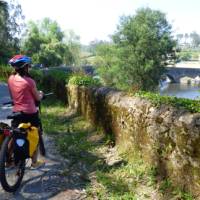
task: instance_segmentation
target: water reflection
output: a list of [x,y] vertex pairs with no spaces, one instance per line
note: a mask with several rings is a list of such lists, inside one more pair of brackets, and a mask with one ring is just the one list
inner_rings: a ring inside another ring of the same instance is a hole
[[195,86],[186,84],[174,83],[164,83],[160,88],[160,94],[163,95],[174,96],[182,98],[196,99],[200,99],[200,88],[199,86]]

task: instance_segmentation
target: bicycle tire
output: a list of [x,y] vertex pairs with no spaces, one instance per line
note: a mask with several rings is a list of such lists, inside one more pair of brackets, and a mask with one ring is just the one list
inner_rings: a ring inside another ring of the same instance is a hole
[[46,151],[43,139],[42,135],[39,135],[39,146],[40,152],[42,156],[46,156]]
[[18,167],[20,171],[16,173],[17,178],[15,183],[12,184],[14,185],[9,184],[6,175],[6,160],[8,153],[8,146],[9,142],[11,139],[11,137],[6,137],[4,141],[3,142],[0,153],[0,181],[2,186],[5,191],[10,192],[15,192],[19,187],[23,178],[25,170],[25,160],[19,161],[18,166]]

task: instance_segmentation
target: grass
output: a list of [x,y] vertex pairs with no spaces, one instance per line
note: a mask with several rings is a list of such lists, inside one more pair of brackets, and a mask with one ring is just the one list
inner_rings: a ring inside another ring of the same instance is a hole
[[166,105],[170,105],[177,108],[185,109],[192,112],[200,112],[200,102],[199,100],[195,100],[183,98],[178,98],[174,96],[161,96],[160,94],[149,92],[140,91],[140,92],[135,93],[134,96],[138,96],[138,97],[147,99],[151,101],[154,105],[158,107],[164,104]]
[[[174,187],[169,179],[161,180],[158,177],[157,169],[143,162],[140,155],[133,152],[129,152],[125,154],[119,155],[117,150],[111,146],[112,142],[108,142],[109,138],[104,135],[100,129],[96,129],[89,124],[84,118],[75,114],[69,112],[63,104],[54,99],[44,102],[42,109],[42,119],[44,128],[46,133],[54,138],[59,152],[72,163],[74,170],[78,165],[80,168],[80,174],[83,174],[85,183],[85,187],[87,194],[87,199],[90,200],[96,199],[103,200],[147,200],[151,199],[162,200],[168,200],[172,199],[177,200],[193,200],[192,195]],[[67,175],[70,173],[63,173],[63,175]]]
[[[45,128],[45,132],[50,135],[54,137],[59,151],[64,157],[76,160],[78,159],[88,163],[85,164],[91,165],[89,164],[94,161],[95,157],[92,153],[97,146],[95,142],[99,141],[91,142],[92,135],[96,135],[96,139],[104,140],[104,136],[99,133],[87,122],[82,117],[75,114],[69,114],[66,107],[61,103],[53,100],[46,102],[43,106],[42,113],[42,121]],[[103,144],[100,141],[98,145]]]
[[94,79],[94,78],[88,75],[85,75],[78,74],[74,75],[70,78],[69,83],[70,84],[82,86],[100,86],[101,84],[99,80],[98,79]]
[[10,66],[4,65],[0,65],[0,81],[3,82],[7,82],[7,80],[12,71],[12,68]]

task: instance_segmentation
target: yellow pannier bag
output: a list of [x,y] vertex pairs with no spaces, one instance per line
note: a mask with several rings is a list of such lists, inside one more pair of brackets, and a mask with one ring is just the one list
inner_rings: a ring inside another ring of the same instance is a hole
[[39,137],[38,128],[33,126],[32,127],[30,123],[22,123],[20,124],[19,124],[18,128],[28,129],[27,130],[27,139],[29,143],[29,156],[32,157],[34,152],[36,151],[39,141]]

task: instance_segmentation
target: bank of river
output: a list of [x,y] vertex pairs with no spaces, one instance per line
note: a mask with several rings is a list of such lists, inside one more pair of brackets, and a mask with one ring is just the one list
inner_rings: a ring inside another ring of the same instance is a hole
[[192,99],[200,99],[200,87],[198,86],[194,86],[185,84],[175,83],[167,83],[161,87],[160,90],[160,94],[163,95],[176,96],[176,97]]

